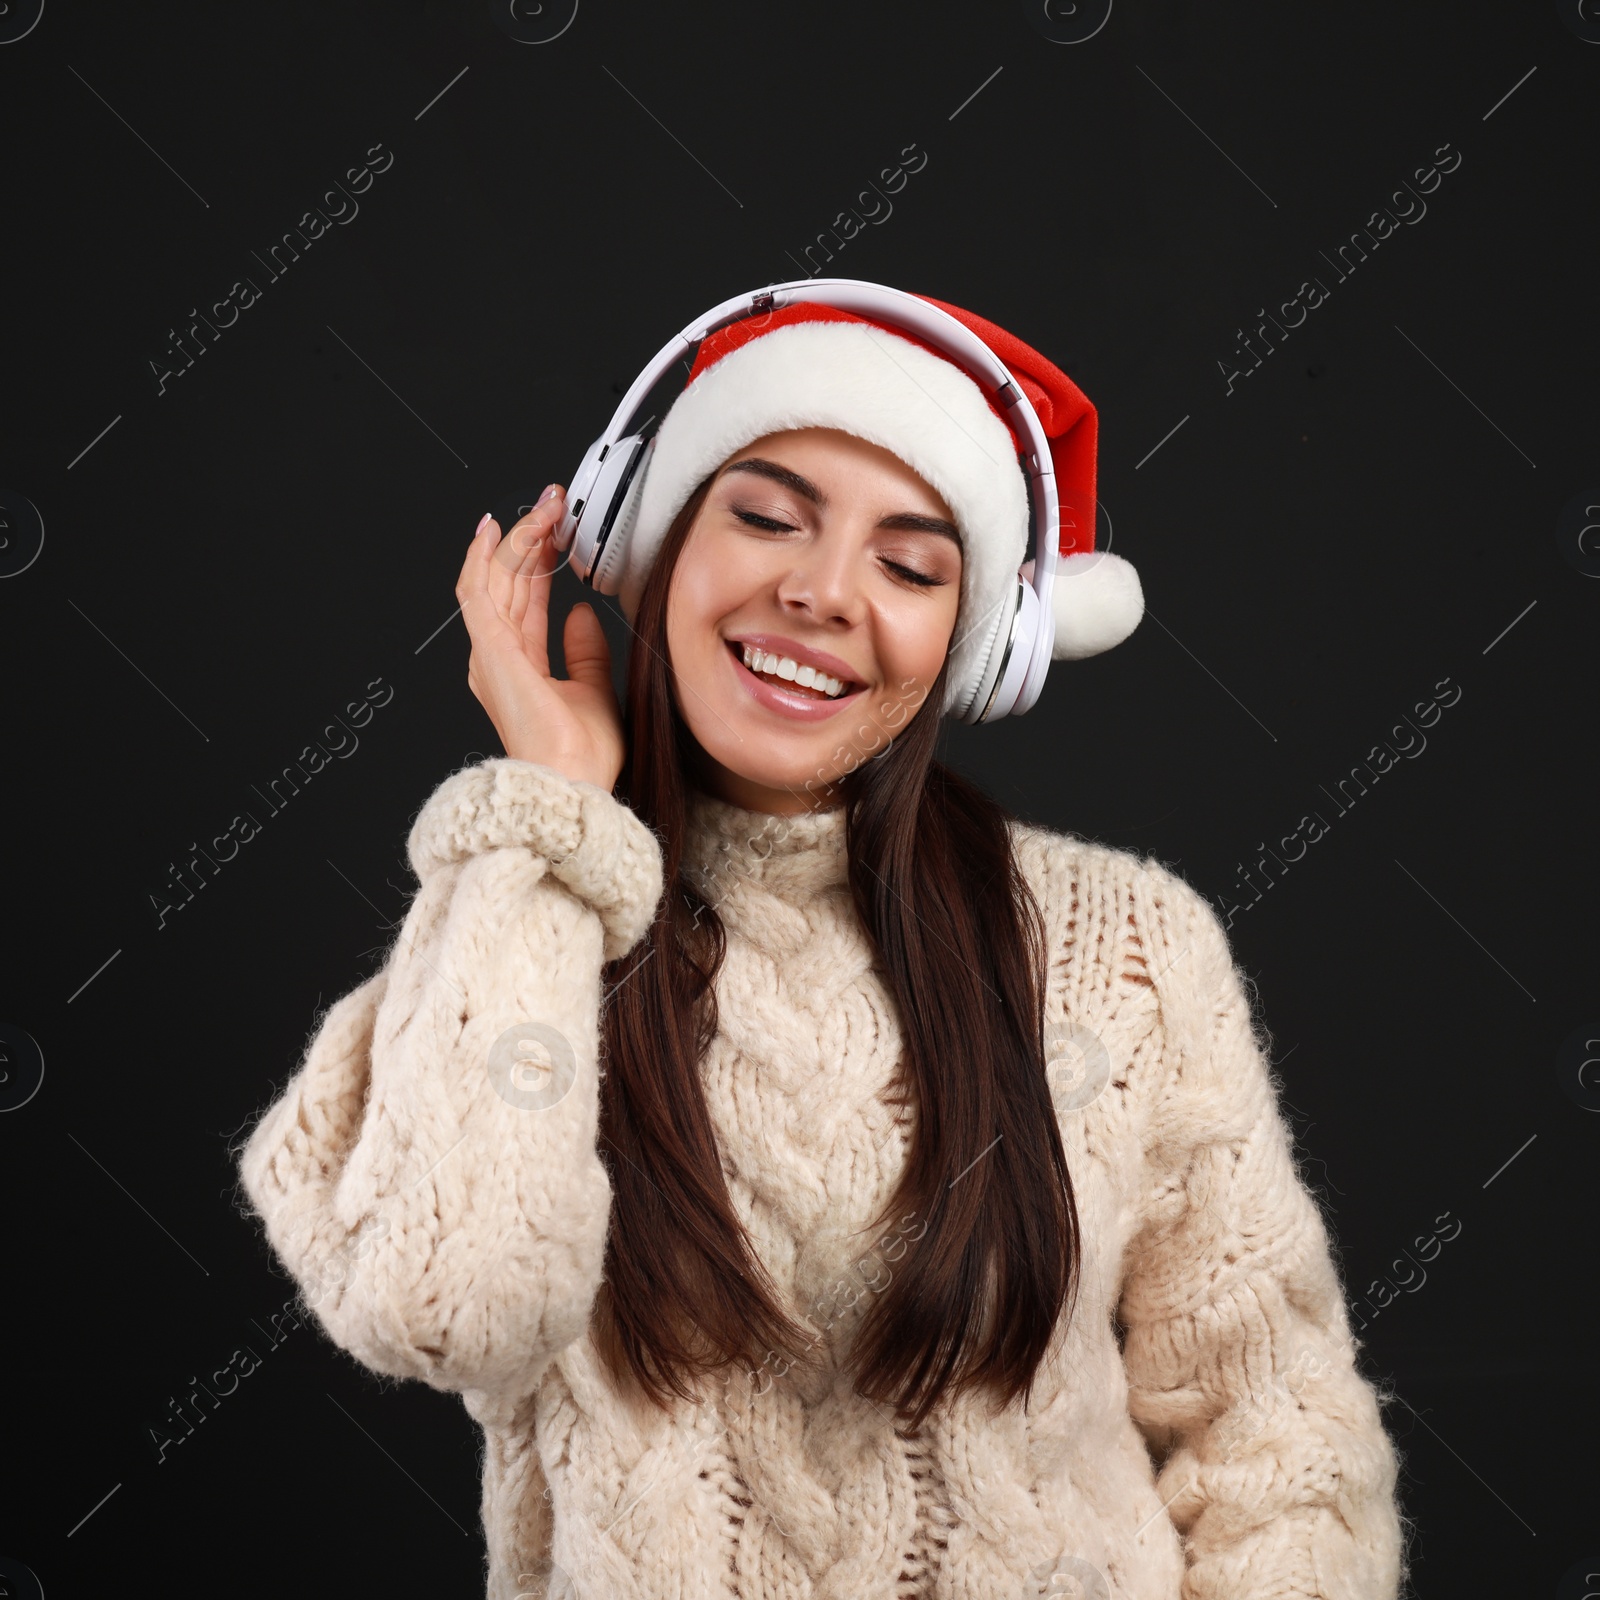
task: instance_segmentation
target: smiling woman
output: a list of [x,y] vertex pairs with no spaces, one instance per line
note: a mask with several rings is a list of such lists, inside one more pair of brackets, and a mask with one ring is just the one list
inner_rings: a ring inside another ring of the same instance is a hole
[[[1014,648],[1071,659],[1115,645],[1138,622],[1138,580],[1093,543],[1094,410],[1063,372],[1000,328],[948,307],[1008,364],[995,391],[918,337],[846,311],[763,311],[711,334],[650,446],[613,460],[602,520],[632,637],[621,701],[598,617],[580,604],[563,625],[567,678],[552,674],[546,639],[551,578],[577,522],[558,484],[506,535],[486,516],[472,540],[456,590],[472,643],[468,679],[507,752],[447,777],[417,816],[407,846],[420,887],[383,969],[336,1004],[241,1154],[244,1187],[330,1337],[372,1369],[459,1393],[482,1430],[488,1594],[914,1600],[957,1594],[1018,1600],[1075,1586],[1137,1600],[1298,1595],[1393,1600],[1404,1568],[1395,1453],[1364,1377],[1323,1217],[1300,1176],[1246,988],[1210,903],[1162,863],[1020,820],[934,755],[943,716],[988,708]],[[1053,469],[1063,583],[1019,570]],[[573,493],[589,500],[615,436],[582,467]]]
[[673,666],[676,707],[693,738],[692,772],[704,789],[754,810],[783,815],[841,802],[839,781],[814,784],[842,742],[859,761],[880,744],[884,717],[907,697],[920,706],[943,666],[959,600],[961,537],[942,498],[890,451],[834,429],[808,428],[765,437],[730,458],[707,487],[675,562],[667,605],[667,655]]

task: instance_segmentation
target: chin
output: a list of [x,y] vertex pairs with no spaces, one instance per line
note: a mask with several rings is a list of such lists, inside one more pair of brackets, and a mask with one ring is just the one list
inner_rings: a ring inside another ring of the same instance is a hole
[[679,710],[696,742],[715,765],[752,786],[802,796],[838,782],[857,764],[882,750],[888,737],[874,741],[872,750],[856,751],[863,721],[872,721],[862,704],[871,698],[871,688],[865,685],[827,701],[795,700],[781,686],[759,685],[720,640],[713,658],[696,663],[700,669],[683,685],[676,697]]
[[726,749],[706,749],[713,762],[745,783],[781,793],[805,795],[807,783],[813,784],[813,793],[834,783],[849,770],[849,762],[838,758],[840,738],[808,741],[805,748],[786,751],[781,758],[773,759],[774,752],[768,752],[766,759],[752,761],[750,745],[736,745]]

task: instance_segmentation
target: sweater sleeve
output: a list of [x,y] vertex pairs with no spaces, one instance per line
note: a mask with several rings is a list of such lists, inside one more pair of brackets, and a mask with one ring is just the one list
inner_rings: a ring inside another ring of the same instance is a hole
[[454,773],[430,797],[411,828],[407,853],[420,884],[383,968],[326,1011],[291,1082],[260,1119],[240,1154],[240,1179],[273,1247],[332,1340],[376,1372],[512,1401],[528,1392],[549,1360],[583,1331],[600,1282],[612,1190],[596,1148],[601,964],[630,952],[649,928],[662,885],[661,847],[643,821],[606,791],[539,765],[501,757]]
[[1148,941],[1164,1040],[1159,1092],[1147,1137],[1147,1184],[1139,1229],[1128,1249],[1118,1319],[1124,1328],[1130,1411],[1159,1460],[1158,1492],[1183,1540],[1187,1564],[1181,1600],[1394,1600],[1406,1571],[1405,1522],[1396,1497],[1399,1457],[1381,1422],[1378,1393],[1359,1372],[1342,1286],[1320,1210],[1301,1178],[1247,993],[1219,919],[1201,895],[1174,873],[1148,862],[1135,895],[1135,911]]

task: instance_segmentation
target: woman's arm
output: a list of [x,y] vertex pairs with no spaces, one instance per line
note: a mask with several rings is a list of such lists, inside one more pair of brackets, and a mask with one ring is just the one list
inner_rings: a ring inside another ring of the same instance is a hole
[[663,884],[660,848],[649,828],[605,790],[531,762],[495,758],[450,776],[425,804],[409,836],[408,854],[421,885],[384,968],[328,1010],[295,1076],[247,1140],[240,1177],[273,1245],[333,1340],[375,1371],[512,1400],[528,1392],[549,1360],[583,1331],[601,1278],[611,1187],[596,1150],[601,963],[627,953],[647,931]]
[[1359,1374],[1344,1296],[1322,1215],[1296,1169],[1292,1141],[1224,930],[1208,902],[1178,876],[1150,863],[1135,894],[1164,1030],[1164,1084],[1150,1127],[1149,1176],[1140,1231],[1129,1246],[1120,1310],[1132,1414],[1150,1440],[1165,1448],[1157,1489],[1184,1541],[1188,1561],[1183,1600],[1296,1596],[1344,1600],[1393,1600],[1405,1572],[1404,1521],[1396,1496],[1399,1457],[1379,1418],[1378,1392]]

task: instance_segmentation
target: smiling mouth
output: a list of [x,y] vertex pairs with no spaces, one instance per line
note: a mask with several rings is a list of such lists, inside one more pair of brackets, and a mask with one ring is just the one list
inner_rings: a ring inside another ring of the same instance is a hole
[[737,662],[755,677],[787,692],[824,702],[846,698],[866,685],[826,675],[803,665],[791,676],[785,677],[777,669],[778,663],[785,658],[730,640],[727,646]]

